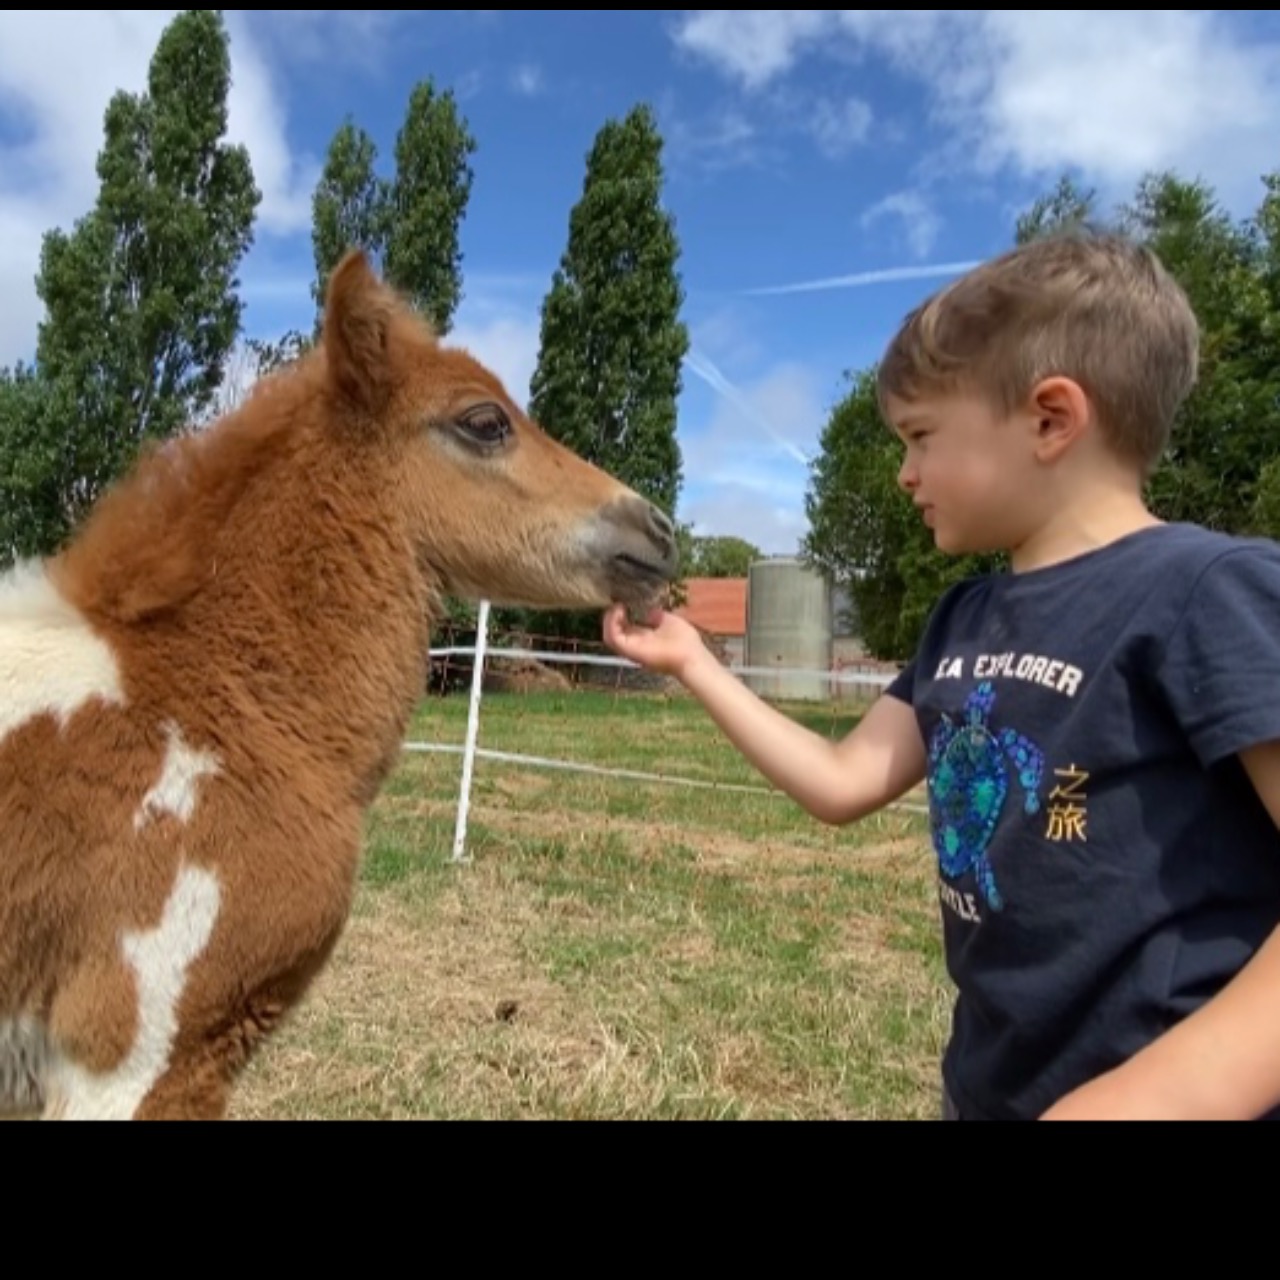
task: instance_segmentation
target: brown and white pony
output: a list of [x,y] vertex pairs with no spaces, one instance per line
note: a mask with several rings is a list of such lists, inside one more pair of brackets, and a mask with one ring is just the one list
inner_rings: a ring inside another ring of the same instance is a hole
[[63,553],[0,576],[0,1108],[52,1118],[220,1118],[249,1055],[300,999],[329,957],[349,915],[365,813],[398,757],[409,718],[424,691],[432,621],[445,594],[548,609],[649,604],[675,573],[675,538],[668,518],[627,488],[559,445],[522,414],[493,375],[462,350],[445,348],[355,252],[333,274],[322,343],[299,364],[261,383],[247,403],[207,430],[155,449],[101,501]]

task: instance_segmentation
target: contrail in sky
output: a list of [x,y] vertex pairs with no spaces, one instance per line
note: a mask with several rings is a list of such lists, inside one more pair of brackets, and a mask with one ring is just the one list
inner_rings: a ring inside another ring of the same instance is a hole
[[912,267],[890,268],[799,283],[752,289],[743,291],[746,296],[773,296],[841,289],[867,287],[886,283],[960,275],[979,266],[976,262],[925,265]]
[[[804,282],[742,291],[747,296],[777,296],[831,290],[867,287],[894,282],[961,275],[977,266],[977,262],[951,263],[889,268]],[[797,446],[778,431],[753,407],[747,397],[705,356],[692,351],[686,359],[686,367],[715,391],[735,405],[747,418],[760,428],[795,461],[807,467],[811,461]]]
[[753,407],[745,395],[707,358],[696,352],[691,352],[686,359],[686,367],[714,390],[732,403],[796,461],[807,467],[811,461],[794,443],[783,436]]

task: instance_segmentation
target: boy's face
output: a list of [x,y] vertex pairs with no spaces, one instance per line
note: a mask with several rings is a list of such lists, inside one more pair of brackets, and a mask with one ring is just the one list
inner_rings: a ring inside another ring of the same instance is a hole
[[1017,414],[1002,417],[979,397],[957,393],[888,404],[890,422],[906,448],[898,483],[911,498],[933,534],[937,548],[947,554],[956,555],[1007,551],[1019,545],[1033,522],[1041,473],[1036,463],[1034,423]]

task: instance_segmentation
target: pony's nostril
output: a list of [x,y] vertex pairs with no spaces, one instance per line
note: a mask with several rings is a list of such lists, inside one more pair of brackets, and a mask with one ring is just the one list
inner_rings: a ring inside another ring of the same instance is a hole
[[650,534],[664,549],[667,554],[673,553],[676,545],[676,532],[674,524],[668,516],[656,506],[650,505],[648,509],[648,526]]
[[675,530],[673,523],[665,513],[655,506],[650,506],[650,523],[659,536],[674,540]]

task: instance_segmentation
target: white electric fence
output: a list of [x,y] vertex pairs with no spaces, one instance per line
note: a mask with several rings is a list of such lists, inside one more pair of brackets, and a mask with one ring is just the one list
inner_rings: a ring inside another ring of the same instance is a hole
[[[481,760],[528,769],[564,772],[657,785],[776,797],[783,794],[769,787],[714,782],[481,749],[478,745],[486,663],[491,660],[530,661],[548,665],[560,664],[640,671],[636,664],[618,657],[575,653],[546,652],[528,648],[489,648],[490,603],[486,602],[480,606],[475,647],[450,646],[431,650],[431,659],[474,658],[465,745],[407,742],[403,748],[409,754],[462,755],[463,763],[452,859],[455,864],[467,863],[467,837],[476,760]],[[868,670],[817,672],[811,670],[730,666],[730,671],[740,678],[752,677],[779,678],[816,677],[833,685],[885,687],[895,678],[890,674]],[[894,807],[910,813],[927,814],[926,807],[902,802]]]

